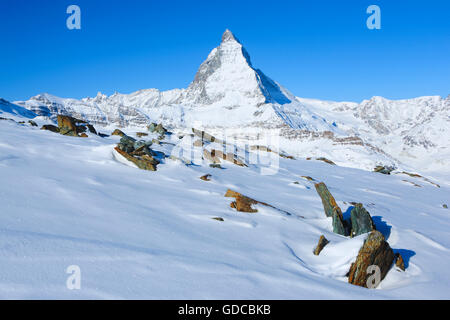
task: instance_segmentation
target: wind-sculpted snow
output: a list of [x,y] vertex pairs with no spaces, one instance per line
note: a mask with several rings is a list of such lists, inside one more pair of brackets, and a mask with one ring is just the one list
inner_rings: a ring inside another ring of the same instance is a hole
[[[387,175],[300,159],[296,160],[278,157],[278,170],[262,175],[259,162],[243,167],[225,161],[220,165],[225,169],[214,169],[205,164],[187,165],[166,157],[155,172],[140,170],[127,161],[118,162],[112,152],[121,137],[101,138],[95,135],[86,138],[70,137],[9,121],[0,121],[0,193],[2,202],[0,220],[0,297],[11,299],[266,299],[443,299],[449,299],[450,273],[450,229],[449,210],[442,206],[448,202],[449,186],[446,180],[436,180],[440,188],[420,178],[398,174]],[[346,275],[368,234],[351,238],[333,234],[331,220],[325,216],[322,202],[314,187],[315,180],[325,182],[345,215],[352,207],[351,202],[361,202],[369,212],[377,229],[383,234],[395,253],[400,253],[405,261],[406,272],[393,267],[375,291],[349,284]],[[230,199],[223,197],[229,188],[271,206],[255,204],[256,213],[239,212],[230,206]],[[152,144],[152,149],[171,155],[172,143],[181,148],[192,146],[179,143],[191,138],[187,134],[182,140],[175,134],[167,136],[164,145]],[[69,290],[66,286],[68,267],[74,265],[81,269],[81,290]],[[312,253],[322,234],[331,242],[317,256]],[[199,179],[206,174],[211,174],[208,182]],[[136,131],[124,129],[126,134],[134,136]],[[45,119],[37,118],[38,125],[43,125]],[[404,180],[415,182],[418,187]]]

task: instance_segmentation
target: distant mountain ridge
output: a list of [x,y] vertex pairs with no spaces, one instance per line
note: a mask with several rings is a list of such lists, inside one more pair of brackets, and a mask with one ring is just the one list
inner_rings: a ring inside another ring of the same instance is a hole
[[361,103],[324,101],[297,97],[268,77],[260,70],[253,67],[248,53],[241,43],[230,31],[226,30],[218,47],[212,50],[201,66],[188,88],[163,91],[147,89],[128,94],[114,94],[109,97],[100,93],[95,97],[78,100],[61,98],[48,94],[41,94],[24,101],[18,101],[14,103],[39,115],[55,119],[57,114],[71,115],[98,125],[124,127],[143,127],[152,122],[161,122],[167,127],[180,129],[194,127],[200,123],[209,130],[253,128],[259,130],[270,128],[279,128],[285,140],[300,142],[302,146],[284,143],[282,148],[297,155],[328,155],[340,161],[360,166],[358,153],[371,160],[362,166],[368,168],[375,163],[388,162],[395,164],[403,163],[427,169],[450,170],[450,159],[449,127],[450,121],[450,97],[422,97],[404,100],[390,100],[380,97],[374,97]]

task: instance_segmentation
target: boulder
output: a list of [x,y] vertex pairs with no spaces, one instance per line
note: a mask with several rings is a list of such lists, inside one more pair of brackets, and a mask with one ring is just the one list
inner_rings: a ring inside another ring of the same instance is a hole
[[375,226],[369,212],[365,209],[361,203],[357,203],[351,211],[351,235],[352,237],[356,236],[376,230]]
[[156,123],[151,123],[151,124],[147,126],[148,130],[153,133],[154,132],[157,125]]
[[[231,197],[235,198],[235,202],[234,200],[230,205],[230,207],[234,208],[238,211],[243,212],[253,213],[257,212],[257,209],[255,209],[251,206],[257,204],[269,207],[275,209],[284,214],[290,216],[292,216],[292,214],[288,212],[281,209],[275,207],[269,204],[264,202],[258,201],[249,197],[245,196],[238,192],[228,189],[225,195],[223,196],[227,197]],[[304,218],[303,216],[299,216],[297,217]]]
[[[74,118],[70,116],[58,115],[57,120],[60,134],[70,136],[76,136],[80,137],[84,132],[88,131],[93,134],[97,134],[97,133],[94,127],[85,121]],[[86,134],[81,136],[86,138]]]
[[166,128],[165,129],[161,123],[156,126],[154,131],[161,135],[165,135],[168,132]]
[[365,241],[359,252],[355,262],[351,266],[348,275],[348,281],[349,283],[367,288],[367,280],[372,274],[367,272],[369,266],[376,265],[380,270],[380,281],[383,280],[390,269],[394,261],[394,253],[382,234],[378,231],[374,230],[369,235]]
[[157,133],[161,136],[163,136],[169,131],[165,128],[164,128],[162,124],[151,123],[147,128],[152,133]]
[[28,122],[31,126],[36,127],[38,126],[36,122],[32,120],[29,120]]
[[126,134],[125,133],[118,129],[116,129],[110,134],[112,135],[116,135],[122,137]]
[[147,154],[143,153],[139,154],[131,154],[125,151],[120,149],[119,147],[115,147],[115,150],[126,159],[133,163],[139,168],[145,170],[152,171],[156,171],[157,165],[160,162]]
[[242,212],[253,213],[257,212],[257,209],[252,208],[252,205],[261,203],[251,198],[245,196],[238,192],[228,189],[225,195],[225,197],[231,197],[235,198],[235,202],[234,200],[230,205],[230,207],[234,208],[238,211]]
[[50,125],[43,125],[41,128],[41,130],[46,130],[51,131],[57,133],[61,132],[60,131],[60,129],[56,126],[52,125],[48,124]]
[[140,141],[135,141],[133,145],[134,149],[137,150],[144,148],[149,147],[153,144],[152,143],[151,141],[139,140]]
[[315,186],[317,192],[321,198],[324,209],[325,215],[328,217],[332,217],[334,211],[337,210],[341,211],[336,202],[335,199],[329,191],[325,183],[321,182],[320,183],[316,183]]
[[442,208],[448,209],[448,205],[446,204],[441,205],[444,207]]
[[213,217],[212,219],[222,222],[225,220],[221,217]]
[[134,151],[135,149],[135,145],[136,139],[133,138],[126,135],[123,135],[118,145],[118,148],[123,151],[127,153],[130,153]]
[[137,137],[141,137],[148,136],[148,133],[141,132],[137,132],[136,135]]
[[79,133],[82,133],[82,131],[78,129],[76,123],[75,118],[69,116],[59,115],[57,117],[58,126],[60,130],[60,134],[64,135],[73,136],[78,136]]
[[395,169],[392,167],[385,166],[379,165],[374,168],[374,172],[382,173],[383,174],[390,175],[390,173]]
[[209,181],[211,180],[210,177],[211,179],[211,174],[207,174],[202,176],[201,175],[200,179],[205,181]]
[[397,267],[401,269],[403,271],[405,271],[405,266],[404,261],[400,253],[396,253],[395,256],[396,263],[395,263]]
[[329,242],[325,237],[324,235],[321,235],[319,239],[319,240],[318,244],[314,250],[314,255],[319,255],[320,253],[323,249]]
[[332,217],[333,232],[341,235],[348,236],[350,234],[348,224],[344,221],[341,209],[337,204],[334,198],[329,191],[325,183],[321,182],[314,184],[317,192],[321,198],[325,213],[327,217]]
[[334,162],[324,157],[318,157],[320,158],[316,158],[316,160],[325,162],[326,163],[333,165],[336,165]]
[[223,169],[220,164],[210,164],[209,166],[212,168]]
[[344,236],[349,236],[350,234],[350,229],[346,221],[344,221],[342,213],[339,211],[334,211],[332,216],[332,220],[333,232]]

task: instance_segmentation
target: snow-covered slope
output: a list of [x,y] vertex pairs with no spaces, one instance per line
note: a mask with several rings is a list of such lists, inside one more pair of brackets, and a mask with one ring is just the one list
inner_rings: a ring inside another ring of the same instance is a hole
[[40,94],[27,101],[20,101],[16,103],[38,114],[55,118],[57,114],[65,114],[86,120],[98,125],[125,127],[144,127],[150,122],[161,122],[167,127],[181,130],[201,126],[217,134],[225,129],[235,135],[234,129],[244,136],[243,128],[253,133],[275,128],[280,130],[280,143],[283,150],[297,157],[318,157],[327,156],[340,165],[369,169],[378,164],[392,165],[406,169],[419,171],[450,172],[450,138],[450,98],[426,97],[395,101],[377,97],[359,103],[349,102],[335,102],[298,98],[282,86],[268,77],[260,70],[253,67],[248,52],[230,31],[226,30],[218,47],[212,50],[200,67],[191,84],[185,89],[178,89],[162,92],[156,89],[141,90],[130,94],[114,94],[108,97],[100,93],[95,98],[65,99],[46,94]]
[[[311,161],[280,158],[278,173],[270,175],[261,175],[259,166],[240,167],[224,163],[225,170],[213,169],[205,165],[189,166],[167,159],[153,173],[124,165],[113,157],[113,148],[120,137],[101,138],[94,135],[86,139],[65,136],[9,121],[0,121],[0,197],[2,205],[0,220],[0,298],[76,298],[267,299],[399,299],[449,299],[450,235],[449,210],[441,206],[449,202],[450,186],[443,180],[440,189],[422,179],[401,175],[386,175]],[[300,177],[309,176],[326,183],[344,212],[355,201],[362,202],[372,215],[377,228],[383,233],[394,250],[404,257],[407,268],[403,273],[393,267],[378,289],[371,290],[347,284],[345,276],[365,237],[345,238],[332,232],[331,219],[325,217],[321,201],[312,183]],[[228,187],[291,213],[289,217],[272,208],[257,206],[259,212],[252,214],[237,212],[229,206],[231,199],[223,197]],[[67,267],[75,264],[81,268],[81,290],[66,289]],[[322,233],[331,241],[318,257],[312,251]],[[213,174],[210,182],[203,181],[198,178],[207,173]],[[154,147],[169,153],[170,143]],[[178,137],[172,134],[170,142],[177,143]],[[225,221],[216,221],[213,217],[221,217]]]
[[375,145],[397,159],[416,168],[417,170],[450,172],[450,96],[444,98],[437,96],[430,96],[404,100],[390,100],[380,97],[374,97],[369,100],[365,100],[359,104],[350,102],[335,102],[296,98],[305,106],[335,123],[349,134],[360,136],[365,142]]
[[38,115],[33,112],[25,108],[9,102],[5,100],[0,98],[0,117],[6,118],[7,117],[11,119],[22,118],[27,118],[29,119],[34,118]]

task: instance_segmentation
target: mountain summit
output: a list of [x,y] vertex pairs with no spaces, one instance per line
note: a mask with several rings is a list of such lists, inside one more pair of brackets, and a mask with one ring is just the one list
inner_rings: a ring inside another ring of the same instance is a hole
[[234,35],[229,29],[226,29],[222,36],[222,42],[230,41],[234,41],[239,42]]
[[253,68],[249,54],[243,46],[237,39],[230,30],[227,29],[222,36],[222,41],[219,47],[213,49],[206,59],[201,65],[193,81],[187,89],[186,97],[190,103],[204,105],[218,104],[229,107],[234,107],[242,105],[247,105],[258,106],[267,103],[273,102],[282,104],[291,102],[287,95],[283,93],[278,84],[264,75],[261,71]]

